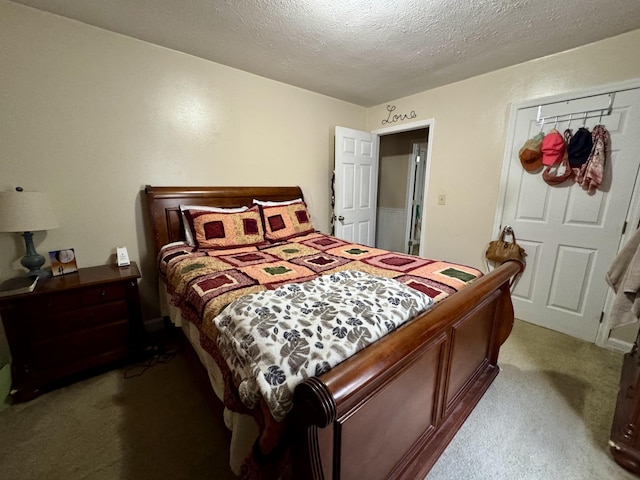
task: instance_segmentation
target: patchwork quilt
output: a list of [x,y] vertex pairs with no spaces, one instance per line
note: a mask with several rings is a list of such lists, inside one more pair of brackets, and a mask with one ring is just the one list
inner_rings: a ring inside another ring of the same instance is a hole
[[166,285],[172,305],[179,308],[184,319],[196,325],[200,331],[203,347],[207,350],[216,348],[217,329],[214,320],[225,307],[235,300],[248,294],[275,289],[285,284],[306,282],[320,276],[350,270],[365,272],[378,277],[391,278],[429,296],[437,303],[482,275],[480,271],[471,267],[413,256],[350,243],[334,237],[315,232],[277,243],[228,249],[197,249],[182,242],[167,245],[159,252],[159,276]]
[[351,243],[320,233],[312,233],[283,242],[231,249],[208,249],[198,250],[181,242],[164,246],[159,255],[159,276],[166,285],[172,304],[180,308],[184,318],[193,323],[206,335],[215,338],[217,334],[213,320],[229,303],[247,294],[274,289],[284,284],[305,282],[326,274],[349,270],[362,271],[376,276],[394,279],[427,295],[437,302],[454,293],[481,275],[480,271],[471,267],[402,254]]

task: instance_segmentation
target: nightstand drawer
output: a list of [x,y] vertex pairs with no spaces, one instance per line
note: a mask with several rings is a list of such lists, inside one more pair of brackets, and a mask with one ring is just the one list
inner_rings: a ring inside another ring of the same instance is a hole
[[32,367],[38,370],[46,370],[80,359],[98,355],[121,347],[126,344],[130,334],[129,320],[125,319],[90,330],[72,333],[64,337],[64,342],[59,339],[49,339],[34,344],[32,360]]
[[53,338],[75,331],[79,331],[96,327],[97,326],[117,320],[126,320],[128,317],[128,306],[126,300],[122,300],[96,306],[80,308],[81,309],[61,313],[57,315],[29,317],[28,321],[33,340],[38,341],[42,339]]
[[121,299],[126,298],[126,286],[122,283],[115,283],[111,284],[108,284],[82,289],[80,293],[81,300],[81,304],[87,306],[99,304]]
[[79,292],[75,291],[70,291],[53,294],[43,295],[35,301],[21,302],[21,307],[25,315],[29,317],[36,316],[43,316],[76,309],[80,300]]

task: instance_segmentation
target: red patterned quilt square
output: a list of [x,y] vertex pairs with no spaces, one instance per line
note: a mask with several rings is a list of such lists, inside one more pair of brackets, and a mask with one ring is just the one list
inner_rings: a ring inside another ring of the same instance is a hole
[[433,280],[427,278],[410,275],[402,275],[404,276],[396,277],[396,280],[429,296],[435,301],[439,301],[456,292],[456,289],[450,286],[442,284]]
[[275,214],[277,215],[268,216],[267,219],[271,232],[276,232],[285,228],[285,223],[281,214]]
[[316,249],[321,251],[325,251],[330,249],[339,247],[348,244],[344,241],[333,237],[323,235],[318,237],[307,240],[301,241],[300,243]]
[[281,259],[266,252],[257,251],[251,252],[237,253],[230,255],[222,255],[217,257],[235,267],[241,267],[277,261]]
[[288,261],[308,268],[316,273],[321,273],[351,262],[349,260],[322,252],[313,255],[293,258]]
[[431,260],[423,259],[419,257],[396,253],[388,253],[361,260],[365,263],[378,267],[406,273],[429,264]]
[[225,238],[225,232],[224,225],[222,221],[210,221],[212,222],[207,222],[203,224],[204,232],[205,240]]

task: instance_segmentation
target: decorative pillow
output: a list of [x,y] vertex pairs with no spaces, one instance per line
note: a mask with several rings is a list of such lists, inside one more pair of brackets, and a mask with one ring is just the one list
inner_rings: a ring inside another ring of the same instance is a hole
[[314,232],[315,230],[311,222],[309,213],[304,202],[301,201],[285,205],[261,206],[265,229],[265,238],[272,241],[280,241]]
[[246,210],[246,211],[233,213],[225,212],[214,212],[190,209],[185,211],[186,216],[194,238],[197,248],[215,248],[220,249],[259,245],[265,242],[264,234],[258,205]]
[[216,207],[188,205],[180,205],[181,214],[183,222],[184,232],[185,236],[185,240],[189,246],[195,246],[195,243],[192,232],[185,214],[185,211],[190,210],[198,210],[211,212],[224,213],[235,213],[247,211],[250,208],[245,206],[236,208],[228,208]]
[[297,198],[297,199],[286,201],[264,201],[256,199],[253,199],[253,203],[257,205],[264,206],[276,206],[289,205],[295,203],[302,202],[302,198]]

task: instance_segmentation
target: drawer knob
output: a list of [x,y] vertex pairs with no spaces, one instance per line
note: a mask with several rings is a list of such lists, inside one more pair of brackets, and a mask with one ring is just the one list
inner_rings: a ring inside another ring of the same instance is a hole
[[101,294],[102,297],[106,296],[106,292],[107,291],[103,290],[102,289]]

